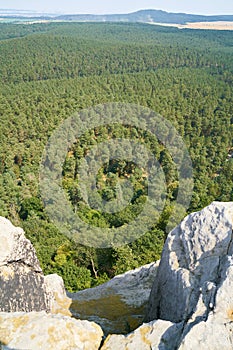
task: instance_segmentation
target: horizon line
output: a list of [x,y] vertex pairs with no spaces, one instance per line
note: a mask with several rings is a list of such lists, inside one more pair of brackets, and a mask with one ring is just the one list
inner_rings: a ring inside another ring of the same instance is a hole
[[26,9],[8,8],[1,8],[0,6],[0,11],[11,11],[24,12],[41,14],[60,15],[93,15],[98,16],[119,15],[127,15],[135,13],[142,11],[159,11],[168,13],[173,14],[182,14],[189,15],[206,16],[204,17],[213,16],[222,16],[233,15],[233,13],[220,13],[208,14],[189,12],[184,12],[178,11],[180,12],[169,11],[161,9],[143,8],[134,11],[117,13],[96,13],[86,12],[88,13],[80,12],[81,13],[74,11],[69,12],[63,11],[43,11]]

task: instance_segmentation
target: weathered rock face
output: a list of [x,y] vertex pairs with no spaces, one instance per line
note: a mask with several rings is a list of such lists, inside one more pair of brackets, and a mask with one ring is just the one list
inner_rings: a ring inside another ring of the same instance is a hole
[[[215,296],[213,310],[207,315],[205,304],[205,299],[203,302],[203,296],[200,295],[199,301],[193,315],[187,323],[183,331],[181,344],[179,350],[205,349],[218,350],[228,350],[233,349],[233,270],[233,257],[225,256],[222,260],[219,272],[219,282],[216,286],[216,294]],[[233,215],[232,220],[233,222]]]
[[71,299],[67,297],[64,285],[63,279],[59,276],[56,274],[52,274],[44,277],[45,290],[47,294],[51,296],[49,303],[49,308],[51,313],[56,314],[61,314],[67,316],[71,316],[71,313],[69,309],[72,301]]
[[[100,327],[88,321],[75,320],[65,316],[46,314],[45,312],[11,313],[0,312],[0,342],[3,350],[16,349],[75,349],[90,350],[94,349],[109,350],[207,350],[233,350],[233,209],[233,203],[219,203],[215,202],[201,211],[187,216],[180,225],[169,234],[164,248],[160,265],[151,264],[119,276],[101,286],[73,294],[72,312],[79,317],[97,321],[107,333],[112,329],[126,333],[127,327],[134,329],[141,320],[150,293],[149,303],[146,319],[152,322],[144,324],[128,335],[109,335],[101,348],[102,331]],[[42,304],[55,313],[68,308],[69,300],[64,299],[64,287],[61,279],[57,276],[43,276],[33,249],[23,235],[22,230],[14,228],[9,222],[0,219],[0,239],[3,244],[0,248],[0,273],[3,292],[3,298],[0,302],[2,308],[2,300],[13,309],[15,301],[18,309],[17,298],[21,298],[20,289],[10,289],[11,302],[7,301],[6,287],[11,286],[5,282],[14,280],[20,272],[19,265],[33,287],[39,285],[45,295]],[[28,249],[33,250],[28,256],[19,249],[22,245]],[[30,281],[34,273],[42,278],[37,282]],[[14,238],[20,247],[14,245]],[[23,301],[29,299],[23,294]],[[22,286],[23,293],[27,290]]]
[[112,335],[108,336],[101,350],[152,350],[150,349],[159,350],[174,350],[179,342],[180,337],[182,332],[182,324],[174,324],[168,321],[159,320],[153,321],[147,324],[144,324],[130,334],[126,336],[122,335]]
[[161,319],[176,322],[186,321],[194,314],[196,307],[201,308],[200,315],[203,319],[207,318],[209,311],[216,306],[215,300],[217,291],[225,279],[227,266],[230,264],[230,258],[233,253],[232,235],[233,215],[233,203],[219,203],[215,202],[199,212],[191,214],[184,219],[181,224],[170,233],[165,244],[160,265],[158,269],[158,273],[153,285],[150,298],[147,320]]
[[134,332],[126,336],[120,335],[112,335],[107,338],[101,350],[129,350],[133,349],[142,350],[152,349],[167,350],[204,350],[208,349],[215,350],[233,350],[233,231],[233,203],[219,203],[215,202],[198,213],[194,213],[185,218],[181,224],[169,234],[163,252],[162,257],[153,286],[150,297],[147,319],[156,320],[143,325]]
[[15,349],[19,350],[24,349],[37,350],[41,349],[56,350],[54,349],[68,350],[72,349],[79,350],[95,350],[99,348],[102,340],[103,332],[99,326],[90,322],[77,320],[62,315],[71,315],[69,308],[71,301],[66,295],[62,278],[57,275],[44,276],[41,269],[34,249],[30,241],[25,238],[23,230],[15,227],[6,219],[0,217],[0,296],[0,349],[5,350]]
[[108,282],[94,288],[81,291],[77,293],[71,293],[68,295],[72,298],[71,311],[76,318],[97,322],[103,329],[105,334],[114,333],[123,333],[125,334],[141,325],[144,317],[147,306],[152,285],[156,275],[158,266],[158,262],[150,264],[144,266],[117,276]]
[[0,311],[11,312],[25,311],[25,312],[46,310],[45,311],[59,311],[67,314],[70,302],[66,295],[62,279],[58,276],[52,275],[52,277],[44,277],[41,269],[34,249],[30,241],[26,239],[22,229],[14,227],[9,220],[0,217],[0,289],[1,293],[0,304]]
[[34,350],[39,350],[43,349],[50,350],[95,350],[99,349],[103,334],[101,328],[96,324],[86,321],[75,320],[67,316],[46,314],[45,312],[32,312],[30,313],[0,313],[0,340],[2,344],[6,344],[8,346],[2,346],[2,350],[12,349],[23,350],[27,349]]

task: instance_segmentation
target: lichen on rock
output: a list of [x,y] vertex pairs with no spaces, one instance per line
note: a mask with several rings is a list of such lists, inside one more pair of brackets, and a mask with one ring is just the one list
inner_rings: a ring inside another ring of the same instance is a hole
[[184,219],[179,226],[169,234],[163,250],[161,261],[151,292],[148,311],[146,319],[150,321],[156,319],[161,319],[168,320],[172,322],[179,322],[187,320],[197,311],[196,308],[198,304],[203,306],[202,317],[206,318],[210,310],[215,307],[215,296],[219,287],[224,280],[228,263],[226,258],[232,256],[233,250],[232,239],[233,207],[232,203],[221,203],[215,202],[199,212],[191,214]]
[[26,238],[22,229],[14,226],[10,221],[4,218],[0,217],[0,289],[1,293],[0,306],[0,311],[7,312],[27,312],[36,311],[59,312],[65,314],[70,314],[68,310],[71,302],[67,296],[64,287],[63,281],[58,275],[44,276],[37,257],[35,250],[30,241]]
[[0,341],[8,347],[2,347],[6,349],[29,350],[53,350],[57,349],[62,350],[97,350],[99,347],[102,339],[103,333],[100,327],[94,323],[86,321],[76,320],[67,316],[47,314],[47,313],[43,311],[41,312],[19,313],[0,313],[0,320],[1,324],[0,331]]
[[70,298],[72,298],[71,311],[74,316],[78,318],[85,319],[96,322],[100,325],[106,334],[113,333],[123,333],[125,334],[135,329],[142,324],[149,298],[151,288],[156,275],[159,261],[138,268],[117,276],[111,280],[101,285],[94,288],[88,289],[75,293],[69,293]]
[[[135,316],[138,310],[143,313],[149,297],[148,308],[144,324],[129,334],[113,334],[108,336],[101,348],[103,331],[96,323],[78,320],[60,314],[69,314],[70,299],[66,297],[62,279],[56,275],[44,276],[41,270],[32,245],[24,236],[23,231],[14,227],[8,220],[0,218],[0,238],[4,244],[0,247],[0,288],[3,296],[0,302],[0,310],[8,309],[12,312],[0,312],[0,341],[3,350],[12,349],[42,349],[123,350],[207,350],[231,350],[233,346],[233,231],[233,203],[221,203],[215,202],[199,212],[191,214],[184,219],[179,226],[170,233],[165,244],[159,266],[153,263],[119,276],[101,286],[69,295],[73,299],[71,311],[77,315],[97,320],[109,332],[110,327],[119,327],[120,332],[124,332],[124,322]],[[27,311],[37,307],[46,311],[34,312],[13,312],[21,308]],[[27,296],[27,283],[33,288]],[[30,250],[27,255],[23,249]],[[50,312],[59,313],[55,315]]]

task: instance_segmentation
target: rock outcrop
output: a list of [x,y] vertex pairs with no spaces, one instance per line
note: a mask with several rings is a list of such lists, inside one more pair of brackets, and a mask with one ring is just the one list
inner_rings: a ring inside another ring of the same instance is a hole
[[30,241],[26,238],[22,229],[12,225],[10,221],[4,218],[0,217],[0,289],[1,293],[0,304],[0,311],[7,312],[23,312],[40,311],[44,310],[48,312],[59,312],[67,315],[70,314],[68,309],[71,302],[66,295],[62,279],[59,276],[55,275],[45,277],[41,269],[34,249]]
[[1,343],[7,345],[2,345],[2,350],[12,349],[23,350],[58,350],[95,350],[99,349],[102,339],[103,333],[100,327],[94,323],[84,321],[76,320],[67,316],[47,314],[44,312],[31,312],[29,313],[0,313],[0,337]]
[[208,349],[215,350],[233,350],[233,221],[233,203],[221,203],[215,202],[201,211],[187,216],[178,227],[169,234],[163,250],[162,257],[152,289],[146,319],[151,322],[144,324],[134,332],[126,336],[120,335],[111,335],[106,340],[102,350],[129,350],[133,349],[142,350],[152,349],[167,350],[204,350]]
[[[2,349],[67,349],[133,350],[207,350],[233,350],[233,203],[222,203],[214,202],[202,211],[188,215],[168,236],[159,266],[151,264],[119,276],[101,286],[70,295],[73,299],[71,310],[77,317],[88,318],[89,321],[76,320],[66,316],[49,314],[45,312],[0,312],[0,340],[3,344]],[[52,275],[44,277],[40,269],[34,250],[23,234],[22,230],[14,228],[7,220],[0,219],[0,238],[3,244],[0,248],[0,264],[1,288],[3,288],[3,297],[0,301],[1,308],[7,307],[11,310],[21,307],[19,292],[23,291],[22,297],[29,309],[35,306],[25,294],[26,288],[19,274],[23,271],[23,275],[32,286],[39,286],[42,294],[34,293],[38,305],[42,305],[42,309],[58,312],[67,308],[68,302],[64,300],[64,287],[61,279]],[[146,322],[128,335],[118,334],[109,335],[101,347],[103,333],[100,327],[89,320],[94,320],[100,324],[107,333],[112,329],[126,334],[127,327],[132,329],[142,322],[142,314],[145,310],[147,304]],[[20,281],[23,289],[17,289],[16,281]],[[40,278],[36,283],[32,281],[37,274]],[[7,286],[10,292],[10,302],[7,298]],[[11,286],[10,281],[15,285],[15,295]],[[29,255],[25,254],[24,249],[30,250]],[[22,270],[17,269],[21,266]]]
[[157,272],[158,262],[149,264],[115,277],[111,280],[97,287],[69,294],[70,298],[72,298],[71,311],[74,316],[78,318],[93,321],[100,325],[106,334],[113,333],[123,333],[125,334],[135,329],[142,324],[146,310],[153,282]]
[[[201,291],[197,306],[196,306],[194,314],[190,318],[184,328],[181,340],[180,350],[204,349],[219,350],[228,350],[233,349],[233,257],[228,255],[222,256],[219,271],[219,278],[216,284],[215,291],[216,293],[212,304],[206,307],[206,301],[205,292]],[[232,223],[233,221],[233,209],[232,211]],[[212,287],[212,283],[208,286]],[[207,294],[212,291],[212,288]]]
[[23,230],[15,227],[6,219],[0,217],[0,296],[0,350],[22,349],[35,350],[43,349],[48,350],[62,349],[60,350],[94,350],[99,349],[103,336],[103,332],[101,328],[93,322],[77,320],[71,318],[69,309],[71,301],[66,294],[62,278],[57,275],[52,275],[44,276],[41,269],[34,249],[30,241],[26,239]]
[[[216,309],[216,293],[220,291],[222,285],[227,277],[228,271],[232,263],[233,247],[233,237],[232,233],[233,217],[233,207],[232,203],[219,203],[215,202],[201,211],[196,213],[191,214],[184,219],[179,226],[169,234],[164,247],[160,264],[157,275],[152,288],[149,304],[147,320],[161,319],[176,322],[186,321],[194,317],[201,317],[206,320],[211,310]],[[229,302],[233,297],[233,291],[228,293]]]
[[[133,332],[126,336],[122,335],[112,335],[108,336],[101,350],[161,350],[175,350],[180,338],[182,331],[182,324],[173,324],[172,322],[160,320],[156,320],[146,324],[144,324],[137,329]],[[200,349],[198,348],[193,348],[192,350]]]

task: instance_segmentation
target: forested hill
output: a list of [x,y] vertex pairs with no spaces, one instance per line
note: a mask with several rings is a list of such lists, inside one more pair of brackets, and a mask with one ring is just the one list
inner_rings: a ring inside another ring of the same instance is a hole
[[150,108],[170,121],[178,131],[187,147],[193,164],[194,182],[194,191],[188,212],[196,211],[215,201],[233,201],[233,100],[233,38],[231,32],[192,30],[179,31],[178,29],[131,23],[52,23],[26,25],[0,24],[0,215],[9,218],[15,225],[23,227],[35,248],[45,273],[57,272],[63,277],[67,290],[74,291],[96,285],[124,271],[159,259],[166,234],[165,228],[175,203],[179,186],[176,166],[168,150],[157,139],[137,128],[104,126],[91,130],[70,147],[63,168],[63,187],[76,215],[92,226],[111,228],[127,225],[141,211],[147,197],[147,172],[129,162],[108,162],[98,171],[98,192],[104,200],[110,201],[115,198],[118,181],[130,181],[134,192],[130,202],[124,210],[111,214],[88,207],[80,194],[78,168],[83,157],[88,154],[93,145],[115,138],[131,138],[145,144],[155,156],[164,171],[167,191],[165,195],[166,204],[159,220],[154,222],[153,227],[136,241],[122,247],[113,246],[107,249],[95,249],[78,244],[62,234],[48,217],[44,209],[39,190],[39,167],[43,151],[49,137],[58,125],[77,111],[103,103],[122,102],[136,104]]
[[141,22],[148,23],[146,22],[165,23],[169,23],[184,24],[190,22],[203,22],[226,21],[233,21],[233,15],[229,15],[209,16],[190,14],[182,13],[169,13],[165,11],[159,10],[141,10],[136,12],[127,14],[98,15],[64,15],[57,17],[57,19],[64,20],[88,21],[99,22],[105,21],[108,22]]
[[24,20],[33,19],[37,20],[64,21],[93,22],[125,22],[134,23],[138,22],[145,23],[169,23],[180,24],[200,22],[230,21],[233,21],[233,15],[220,15],[208,16],[191,14],[181,13],[170,13],[165,11],[159,10],[147,9],[149,10],[140,10],[136,12],[124,14],[110,14],[104,15],[82,14],[64,14],[59,16],[48,14],[38,14],[30,13],[25,12],[22,16],[22,11],[17,12],[12,12],[0,9],[0,17],[17,20],[18,19]]

